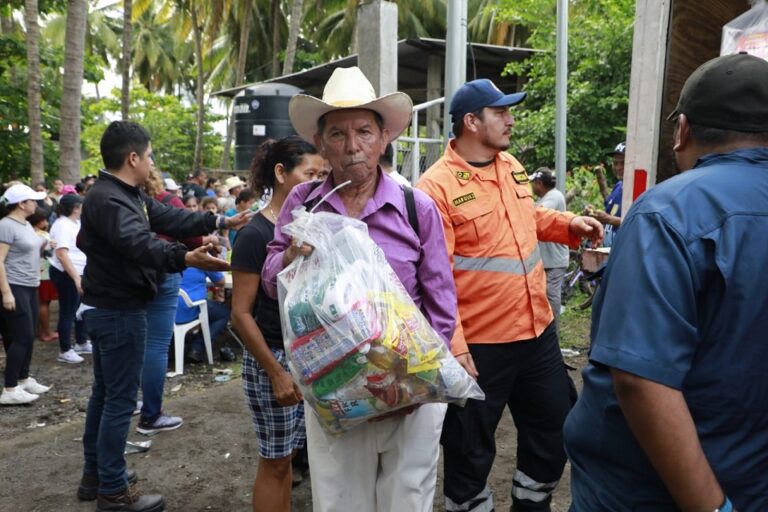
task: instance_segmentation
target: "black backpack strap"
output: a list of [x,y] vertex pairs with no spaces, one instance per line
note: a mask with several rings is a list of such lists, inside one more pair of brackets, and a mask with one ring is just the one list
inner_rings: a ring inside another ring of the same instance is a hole
[[173,199],[174,195],[169,193],[162,198],[161,201],[164,204],[169,204],[172,199]]
[[415,233],[420,237],[420,230],[413,189],[410,187],[405,185],[401,185],[404,195],[407,213],[409,222]]
[[314,206],[317,201],[317,199],[310,200],[306,200],[307,197],[319,186],[324,182],[322,181],[318,180],[312,182],[310,187],[308,189],[307,195],[305,196],[305,200],[303,204],[304,208],[308,211]]

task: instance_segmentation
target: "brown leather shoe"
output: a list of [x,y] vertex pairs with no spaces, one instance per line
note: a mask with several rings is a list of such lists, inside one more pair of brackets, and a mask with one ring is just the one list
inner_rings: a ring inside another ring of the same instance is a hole
[[[84,501],[92,501],[96,499],[99,485],[99,479],[98,475],[83,475],[79,486],[77,495],[79,500]],[[138,480],[137,473],[131,469],[126,470],[127,481],[129,486],[134,486]]]
[[164,501],[162,495],[140,495],[137,491],[135,486],[130,486],[123,491],[119,493],[107,495],[103,494],[98,494],[97,499],[97,512],[162,512],[164,509]]

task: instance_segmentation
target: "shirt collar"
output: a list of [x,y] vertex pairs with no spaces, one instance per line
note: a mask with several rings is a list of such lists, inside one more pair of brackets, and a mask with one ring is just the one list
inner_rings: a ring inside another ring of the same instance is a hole
[[717,164],[732,162],[737,162],[751,164],[764,165],[768,165],[768,148],[764,147],[738,149],[727,153],[712,153],[704,155],[697,160],[694,168],[704,167]]
[[[395,207],[401,214],[405,214],[405,208],[403,194],[399,184],[392,178],[386,175],[378,165],[377,167],[378,180],[372,199],[368,202],[373,201],[374,211],[381,209],[384,205],[388,203]],[[336,185],[333,180],[333,176],[331,175],[320,185],[315,187],[307,196],[304,202],[317,202],[332,190]],[[334,193],[325,201],[337,212],[346,211],[338,194]],[[361,218],[371,214],[367,205],[363,210]]]
[[483,181],[498,181],[497,175],[499,168],[505,168],[504,162],[501,156],[501,152],[496,155],[494,162],[494,167],[491,167],[492,171],[487,168],[479,169],[471,165],[456,152],[454,148],[456,139],[451,139],[446,147],[444,155],[446,164],[450,172],[461,186],[465,186],[474,180]]
[[99,170],[99,178],[102,179],[113,182],[126,189],[138,195],[140,189],[136,186],[131,185],[123,181],[118,178],[113,174],[105,170]]

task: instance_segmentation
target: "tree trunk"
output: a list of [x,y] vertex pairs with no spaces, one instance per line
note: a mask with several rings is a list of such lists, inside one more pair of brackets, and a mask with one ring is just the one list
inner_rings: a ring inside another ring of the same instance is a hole
[[44,181],[43,143],[41,130],[40,85],[41,78],[40,73],[39,45],[38,4],[37,0],[25,0],[26,39],[27,53],[27,78],[28,112],[29,143],[30,155],[30,172],[32,183],[35,184]]
[[282,74],[285,75],[292,73],[293,69],[299,34],[302,19],[303,9],[303,0],[293,0],[290,23],[285,59],[283,66]]
[[594,172],[599,186],[600,193],[604,201],[610,193],[610,189],[608,187],[605,173],[605,169],[603,165],[599,165],[594,168]]
[[193,161],[193,170],[201,169],[203,162],[203,143],[204,121],[204,111],[205,107],[204,100],[204,79],[203,58],[202,39],[201,28],[198,23],[197,8],[193,3],[190,7],[193,28],[195,47],[195,55],[197,76],[196,93],[197,114],[196,123],[196,132],[195,147]]
[[130,95],[130,79],[132,46],[132,0],[124,0],[123,30],[122,39],[122,78],[121,101],[121,115],[123,120],[128,120],[129,115]]
[[[245,2],[244,13],[244,18],[241,22],[241,29],[238,52],[238,57],[235,82],[235,87],[241,86],[244,80],[247,53],[248,49],[253,13],[250,8],[250,2]],[[224,148],[220,165],[221,169],[229,169],[229,165],[231,144],[235,126],[234,109],[234,97],[229,108],[230,112]]]
[[272,0],[272,50],[273,54],[272,59],[272,77],[277,77],[280,70],[279,64],[280,64],[279,54],[280,44],[280,33],[279,29],[280,17],[280,4],[279,0]]
[[0,14],[0,33],[7,34],[12,33],[13,29],[13,23],[11,17],[5,17]]
[[80,115],[83,75],[83,68],[87,7],[87,0],[68,0],[65,43],[63,87],[61,103],[60,138],[60,162],[59,177],[66,183],[76,183],[81,179],[80,166],[81,155],[80,150]]

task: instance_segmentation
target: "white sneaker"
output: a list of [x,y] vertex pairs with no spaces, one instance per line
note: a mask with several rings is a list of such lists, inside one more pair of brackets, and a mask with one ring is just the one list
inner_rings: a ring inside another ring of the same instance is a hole
[[92,345],[90,340],[86,340],[83,344],[76,343],[74,346],[74,351],[78,354],[92,354]]
[[22,387],[17,385],[15,388],[7,389],[3,389],[2,393],[0,396],[0,404],[5,405],[15,405],[31,403],[32,402],[39,398],[39,395],[26,392]]
[[41,394],[47,392],[50,388],[49,386],[45,386],[39,383],[32,377],[28,377],[27,379],[19,381],[19,385],[22,389],[28,393],[33,394]]
[[71,349],[66,352],[62,353],[61,352],[57,358],[57,361],[66,363],[75,364],[81,363],[85,360],[77,354],[74,349]]

